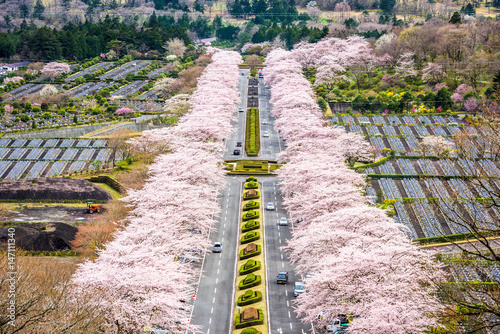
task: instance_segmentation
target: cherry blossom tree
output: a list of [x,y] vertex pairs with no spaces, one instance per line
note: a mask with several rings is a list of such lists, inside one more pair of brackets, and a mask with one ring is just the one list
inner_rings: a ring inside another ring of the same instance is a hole
[[130,108],[124,107],[122,108],[120,108],[115,111],[115,114],[118,115],[124,115],[132,113],[134,113],[134,110]]
[[70,71],[70,65],[66,63],[53,62],[49,62],[51,63],[46,64],[42,70],[41,69],[42,74],[49,77],[53,79],[59,75],[67,73],[71,72]]
[[[173,332],[196,332],[197,327],[180,320],[190,317],[182,308],[187,291],[191,288],[188,282],[200,272],[192,264],[175,260],[194,250],[205,252],[210,247],[206,236],[215,224],[214,216],[221,212],[215,195],[224,185],[224,172],[222,168],[222,157],[223,141],[232,131],[231,122],[234,118],[235,102],[239,99],[237,87],[238,81],[238,66],[242,57],[236,52],[219,51],[213,53],[213,62],[208,65],[198,81],[198,87],[191,97],[191,110],[180,119],[177,126],[148,131],[142,136],[129,142],[137,149],[148,150],[153,147],[161,151],[168,147],[168,153],[158,155],[148,171],[149,178],[142,189],[129,191],[123,200],[132,207],[126,228],[117,233],[115,239],[98,252],[99,256],[94,262],[87,261],[80,266],[73,279],[82,288],[100,288],[110,302],[105,304],[104,315],[107,321],[105,331],[110,332],[141,332],[146,328],[161,327]],[[191,233],[195,229],[203,233]]]
[[[370,206],[366,197],[362,196],[361,188],[365,186],[363,176],[346,167],[346,163],[369,154],[369,147],[362,136],[346,133],[343,129],[329,127],[321,118],[314,93],[301,71],[302,67],[318,63],[317,57],[329,52],[322,42],[316,51],[308,45],[302,44],[292,51],[274,50],[268,55],[264,71],[266,83],[271,85],[272,114],[277,117],[274,126],[288,142],[288,148],[279,155],[278,161],[285,164],[278,171],[284,204],[292,219],[304,219],[294,231],[286,247],[291,259],[300,273],[317,272],[314,277],[306,279],[307,292],[297,298],[296,310],[304,322],[314,322],[318,327],[322,327],[342,313],[360,315],[352,321],[349,331],[362,333],[420,333],[430,326],[436,325],[435,313],[443,309],[436,296],[434,283],[441,279],[442,273],[431,253],[422,251],[405,235],[406,228],[387,216],[383,210]],[[352,55],[337,55],[343,61],[336,63],[352,66],[359,61]],[[340,41],[334,41],[345,50],[352,50],[350,46]],[[362,54],[359,44],[353,53]],[[323,315],[318,322],[318,313]]]
[[426,67],[422,70],[422,80],[429,84],[436,84],[442,81],[443,79],[446,75],[447,74],[443,72],[442,66],[436,63],[428,63]]
[[400,57],[395,68],[395,71],[397,75],[404,78],[409,77],[415,76],[417,74],[414,68],[415,67],[415,63],[413,59],[414,54],[410,52],[407,52],[400,56]]
[[8,77],[4,79],[3,83],[6,84],[9,82],[17,83],[22,81],[20,80],[23,80],[23,77],[17,76],[15,76],[11,78]]

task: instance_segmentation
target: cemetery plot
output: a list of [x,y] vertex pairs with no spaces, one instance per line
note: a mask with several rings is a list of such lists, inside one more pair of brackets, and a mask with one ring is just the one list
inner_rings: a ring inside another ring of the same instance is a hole
[[152,61],[146,60],[136,60],[131,62],[130,62],[119,67],[101,76],[101,79],[107,79],[120,80],[124,79],[130,73],[134,73],[135,75],[141,70],[145,69]]
[[36,84],[28,83],[3,94],[2,96],[5,102],[11,102],[23,96],[24,95],[36,93],[42,89],[44,85],[42,84]]
[[74,74],[66,78],[65,81],[68,82],[72,81],[79,77],[85,76],[87,74],[91,74],[101,69],[106,69],[112,66],[114,64],[111,62],[104,62],[97,64],[86,69],[80,72]]
[[78,97],[83,97],[88,95],[92,95],[102,89],[106,87],[108,87],[112,85],[111,83],[101,82],[88,82],[73,89],[69,91],[68,91],[67,95],[77,98]]
[[111,94],[113,96],[124,96],[131,95],[139,91],[142,86],[143,86],[148,82],[145,80],[143,81],[134,81],[131,83],[119,89]]
[[95,140],[83,139],[79,140],[69,139],[60,140],[54,139],[50,139],[45,141],[41,139],[33,139],[29,141],[25,139],[9,140],[5,139],[0,142],[8,147],[0,147],[0,177],[9,178],[19,178],[23,177],[34,178],[44,176],[48,177],[62,174],[60,173],[78,171],[95,168],[90,162],[98,159],[103,166],[108,163],[110,158],[111,150],[106,148],[106,140],[102,139]]
[[39,177],[41,173],[45,170],[49,163],[48,161],[38,161],[36,162],[35,162],[27,174],[27,177],[30,178],[35,178]]
[[118,100],[120,101],[116,101],[116,104],[119,108],[124,107],[130,107],[135,110],[139,111],[150,112],[160,112],[165,110],[165,106],[164,102],[158,102],[150,100],[146,101],[126,100]]

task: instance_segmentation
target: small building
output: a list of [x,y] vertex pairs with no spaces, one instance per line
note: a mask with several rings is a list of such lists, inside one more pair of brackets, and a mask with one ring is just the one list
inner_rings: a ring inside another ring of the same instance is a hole
[[15,63],[9,64],[2,64],[0,67],[0,76],[8,74],[8,73],[17,71],[21,67],[29,65],[31,63],[28,61],[24,61],[22,62]]

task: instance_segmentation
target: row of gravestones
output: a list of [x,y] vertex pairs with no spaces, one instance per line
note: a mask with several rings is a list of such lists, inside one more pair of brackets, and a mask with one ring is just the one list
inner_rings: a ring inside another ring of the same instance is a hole
[[253,177],[247,178],[244,186],[243,203],[244,201],[241,230],[243,235],[240,240],[240,244],[245,245],[246,243],[246,248],[241,249],[238,255],[240,260],[248,259],[239,269],[239,275],[243,278],[239,281],[238,286],[239,290],[247,290],[236,301],[237,307],[244,307],[242,312],[235,316],[235,329],[246,328],[239,334],[261,334],[261,332],[249,326],[260,325],[264,323],[264,317],[262,309],[249,306],[263,300],[262,292],[250,289],[262,284],[262,276],[253,273],[261,269],[261,261],[253,259],[262,254],[262,246],[253,242],[260,239],[261,235],[261,224],[259,220],[260,216],[261,202],[258,180]]

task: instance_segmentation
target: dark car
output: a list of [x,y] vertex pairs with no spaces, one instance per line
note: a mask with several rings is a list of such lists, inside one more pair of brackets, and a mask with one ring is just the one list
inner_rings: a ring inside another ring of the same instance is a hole
[[233,155],[240,155],[240,153],[241,153],[239,149],[235,149],[233,152]]
[[221,253],[222,249],[222,246],[220,242],[215,242],[212,250],[213,253]]
[[242,142],[237,142],[236,145],[238,147],[242,147]]
[[279,274],[277,276],[277,284],[286,284],[288,281],[288,272],[279,272]]

